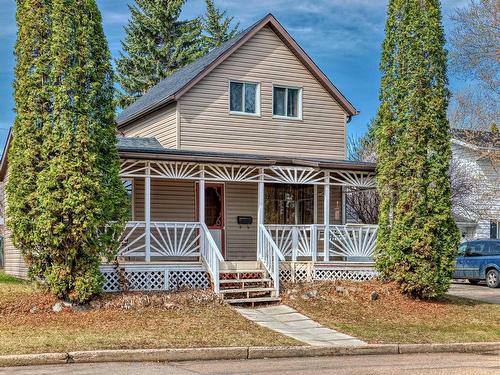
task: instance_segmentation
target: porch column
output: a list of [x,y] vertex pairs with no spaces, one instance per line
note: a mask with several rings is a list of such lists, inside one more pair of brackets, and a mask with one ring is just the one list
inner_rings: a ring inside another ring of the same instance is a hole
[[330,214],[330,173],[325,171],[324,199],[324,221],[323,219],[324,225],[324,261],[329,261],[329,236]]
[[151,185],[150,168],[150,164],[148,161],[146,166],[145,187],[145,261],[150,262],[150,258],[151,248],[150,243],[151,241],[150,236],[151,230],[150,232],[151,220]]
[[[198,221],[201,223],[205,223],[205,186],[204,171],[202,168],[200,175],[200,179],[198,185],[198,198],[199,202],[198,207]],[[205,231],[200,229],[200,239],[201,239],[200,243],[201,247],[200,250],[203,254],[206,249],[205,247],[207,246],[206,241]]]
[[263,169],[259,169],[260,178],[258,184],[258,201],[257,224],[257,238],[258,254],[259,254],[261,243],[260,233],[261,233],[260,229],[260,225],[265,223],[264,222],[264,174]]
[[204,223],[205,223],[205,185],[204,172],[202,169],[201,173],[201,177],[199,181],[198,187],[199,189],[198,193],[199,201],[199,211],[198,216],[199,222]]

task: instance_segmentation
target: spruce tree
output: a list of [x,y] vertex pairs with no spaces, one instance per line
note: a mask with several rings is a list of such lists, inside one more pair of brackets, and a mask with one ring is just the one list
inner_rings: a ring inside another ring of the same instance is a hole
[[7,222],[13,242],[23,255],[29,268],[37,274],[37,270],[41,269],[43,261],[37,254],[42,250],[32,234],[38,210],[36,195],[36,182],[37,176],[43,165],[41,158],[42,130],[50,124],[51,101],[49,76],[50,72],[50,51],[51,29],[50,18],[51,0],[17,0],[16,17],[18,29],[15,51],[16,64],[15,69],[14,94],[16,116],[13,127],[12,141],[8,156],[9,167],[6,191],[8,206],[6,210]]
[[216,7],[213,0],[206,0],[206,13],[202,20],[204,35],[203,37],[205,50],[208,51],[220,45],[235,36],[239,31],[239,22],[233,28],[231,25],[234,17],[226,16],[227,11],[219,9]]
[[390,0],[381,63],[382,77],[380,98],[381,102],[375,132],[377,140],[378,186],[381,198],[376,262],[382,278],[396,280],[405,294],[421,297],[438,297],[447,290],[454,267],[454,259],[459,239],[459,233],[451,215],[450,185],[448,171],[451,155],[449,125],[446,116],[449,95],[447,89],[445,40],[442,26],[439,0]]
[[122,44],[123,51],[116,61],[117,81],[122,89],[117,92],[117,103],[122,108],[128,106],[141,96],[150,88],[180,68],[191,62],[203,54],[203,48],[201,38],[202,28],[200,19],[186,20],[179,20],[185,0],[135,0],[135,4],[129,6],[131,17],[128,24],[125,28],[126,36]]

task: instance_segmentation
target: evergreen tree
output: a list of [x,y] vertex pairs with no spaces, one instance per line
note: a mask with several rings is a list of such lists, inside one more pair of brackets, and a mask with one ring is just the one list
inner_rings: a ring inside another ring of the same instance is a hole
[[122,89],[117,94],[118,105],[123,108],[129,105],[161,80],[202,55],[203,51],[201,39],[202,28],[200,19],[186,20],[179,20],[185,0],[135,0],[135,5],[128,5],[132,16],[125,28],[126,36],[122,44],[123,51],[116,61],[117,69],[117,81]]
[[205,49],[208,51],[220,45],[234,36],[239,32],[239,22],[233,28],[231,25],[234,17],[226,16],[227,11],[219,9],[216,7],[213,0],[206,0],[206,13],[202,21],[204,33],[205,33],[203,37]]
[[445,40],[441,23],[441,13],[439,0],[390,0],[381,62],[382,78],[379,110],[375,132],[377,140],[378,186],[381,198],[376,262],[382,277],[396,281],[404,292],[413,296],[426,297],[440,296],[447,290],[454,267],[454,259],[459,239],[458,230],[451,216],[450,184],[448,172],[451,155],[449,125],[446,116],[449,95],[447,89]]
[[[21,247],[30,265],[32,275],[43,278],[52,292],[62,298],[83,303],[99,292],[103,281],[99,269],[102,256],[112,257],[117,247],[116,234],[121,232],[127,213],[127,197],[119,176],[119,159],[116,147],[116,129],[114,121],[113,92],[113,80],[109,54],[101,23],[101,17],[94,0],[52,0],[50,13],[44,13],[39,22],[50,32],[50,45],[44,67],[48,67],[46,95],[50,105],[41,122],[38,118],[30,118],[26,125],[38,128],[37,133],[15,133],[16,142],[27,142],[19,140],[20,136],[38,140],[39,150],[31,182],[36,187],[27,201],[34,202],[30,212],[30,230],[24,239],[15,238],[16,245]],[[17,179],[9,181],[9,205],[22,206],[26,197],[13,194]],[[10,152],[10,174],[19,173],[18,152]],[[11,211],[10,220],[14,229],[24,219],[15,211]],[[20,30],[33,27],[28,18],[21,17]],[[38,87],[28,87],[24,94],[31,98],[39,92]],[[16,97],[17,112],[25,99]],[[23,82],[22,70],[18,70],[18,81]],[[31,39],[35,47],[40,40]],[[24,240],[35,246],[24,246]],[[20,6],[18,12],[26,8]]]
[[12,240],[16,246],[20,250],[31,269],[40,269],[40,259],[37,254],[41,248],[32,235],[38,209],[36,197],[36,178],[43,165],[41,158],[42,131],[50,122],[49,118],[51,109],[50,84],[49,80],[50,70],[50,37],[51,33],[50,16],[50,0],[17,0],[16,17],[18,29],[15,51],[16,63],[15,71],[14,92],[16,119],[13,126],[12,141],[8,156],[9,164],[9,170],[6,191],[8,206],[6,211],[8,227],[11,231]]

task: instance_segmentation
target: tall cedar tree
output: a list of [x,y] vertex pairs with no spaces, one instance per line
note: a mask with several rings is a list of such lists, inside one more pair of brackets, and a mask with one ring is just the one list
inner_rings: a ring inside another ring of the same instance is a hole
[[[127,214],[127,196],[119,177],[119,159],[116,147],[116,127],[114,122],[113,81],[109,52],[101,23],[101,16],[94,0],[52,0],[50,12],[39,19],[50,32],[50,49],[44,66],[50,67],[45,91],[50,105],[43,115],[43,122],[36,118],[28,119],[26,128],[36,127],[39,132],[14,133],[14,141],[10,158],[11,175],[18,173],[19,164],[16,160],[20,151],[15,147],[20,137],[38,140],[39,149],[38,160],[33,163],[36,170],[31,180],[37,188],[32,195],[33,206],[30,231],[25,239],[14,236],[15,242],[27,256],[32,275],[45,279],[50,290],[59,297],[82,303],[100,292],[103,280],[98,268],[102,256],[112,257],[117,246],[116,235],[122,230]],[[20,30],[33,28],[33,23],[24,17],[25,5],[34,1],[19,1],[19,11]],[[21,205],[23,198],[12,193],[16,188],[17,178],[9,180],[9,204]],[[15,229],[18,222],[23,222],[17,211],[10,211],[10,221]],[[38,93],[38,87],[26,87],[24,94],[30,98]],[[18,114],[25,99],[20,92],[16,100]],[[18,70],[16,82],[24,81],[23,70]],[[31,38],[30,43],[36,46],[41,40]],[[24,246],[24,240],[36,245],[30,247]],[[27,43],[26,49],[34,48]]]
[[6,191],[8,206],[6,211],[7,221],[14,242],[32,268],[39,270],[43,261],[37,255],[41,249],[36,240],[32,235],[37,215],[36,182],[38,173],[43,167],[41,156],[42,130],[50,124],[51,99],[49,78],[50,72],[50,36],[51,32],[50,17],[50,0],[18,0],[16,18],[18,29],[15,51],[16,65],[15,70],[14,95],[16,116],[13,127],[12,141],[8,156],[9,162],[9,170]]
[[135,0],[135,5],[128,5],[132,16],[125,28],[126,36],[122,44],[123,51],[116,61],[117,81],[122,89],[117,92],[117,102],[120,107],[124,108],[132,103],[150,88],[180,68],[191,62],[203,54],[202,35],[202,28],[200,19],[186,20],[179,20],[185,0]]
[[449,125],[446,116],[449,94],[447,89],[445,40],[442,26],[439,0],[390,0],[381,63],[382,76],[380,97],[381,103],[376,127],[378,170],[378,189],[381,197],[377,251],[377,266],[383,278],[397,281],[403,292],[413,296],[426,298],[441,296],[448,288],[454,265],[454,259],[459,240],[459,233],[451,215],[450,181],[448,171],[451,155]]
[[213,0],[206,0],[206,13],[202,20],[204,34],[203,39],[205,48],[207,52],[212,49],[220,45],[235,36],[239,31],[239,22],[233,27],[231,26],[234,17],[226,16],[227,11],[219,9],[216,7]]

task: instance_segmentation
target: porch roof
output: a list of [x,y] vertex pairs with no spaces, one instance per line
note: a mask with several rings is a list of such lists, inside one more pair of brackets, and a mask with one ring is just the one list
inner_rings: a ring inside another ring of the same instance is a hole
[[186,161],[204,163],[240,164],[245,165],[251,164],[263,166],[284,165],[291,165],[329,169],[374,172],[376,167],[375,163],[335,159],[324,159],[258,154],[236,153],[213,151],[204,151],[180,149],[173,149],[165,148],[154,138],[130,137],[132,138],[119,137],[117,146],[120,156],[124,159],[159,160]]

